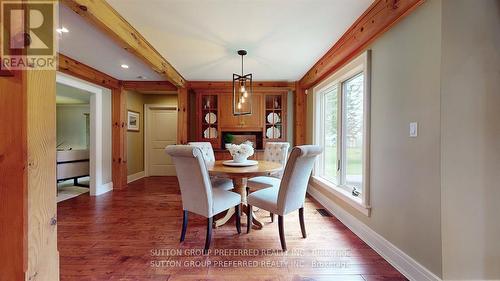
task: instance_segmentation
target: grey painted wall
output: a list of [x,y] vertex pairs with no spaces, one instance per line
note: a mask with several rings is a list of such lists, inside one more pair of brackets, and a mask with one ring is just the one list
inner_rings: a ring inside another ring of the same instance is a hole
[[441,125],[442,129],[442,221],[443,243],[443,274],[446,280],[500,280],[500,84],[500,0],[443,0],[442,81]]

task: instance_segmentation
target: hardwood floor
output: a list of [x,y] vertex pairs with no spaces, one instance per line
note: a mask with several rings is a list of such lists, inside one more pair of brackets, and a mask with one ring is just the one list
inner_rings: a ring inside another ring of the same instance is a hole
[[[316,210],[320,205],[308,198],[304,210],[307,239],[302,238],[297,212],[285,216],[285,232],[289,251],[286,256],[281,253],[277,222],[271,223],[268,212],[256,213],[265,223],[263,230],[254,230],[249,234],[237,234],[234,221],[214,230],[212,234],[211,252],[209,256],[195,255],[204,247],[206,219],[190,213],[185,242],[179,243],[182,221],[182,212],[179,188],[175,177],[153,177],[139,180],[128,185],[127,189],[114,191],[97,197],[83,195],[58,204],[58,245],[60,256],[61,280],[160,280],[164,281],[183,280],[319,280],[366,281],[395,280],[407,280],[392,266],[334,217],[323,217]],[[230,251],[251,250],[246,253],[234,253]],[[245,228],[246,217],[242,217],[242,224]]]

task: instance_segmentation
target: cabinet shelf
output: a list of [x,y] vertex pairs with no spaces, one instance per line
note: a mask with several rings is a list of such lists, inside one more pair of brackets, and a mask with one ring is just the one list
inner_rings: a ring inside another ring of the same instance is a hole
[[[234,116],[232,108],[233,104],[233,100],[232,92],[226,91],[204,90],[198,90],[196,94],[196,140],[201,141],[207,141],[211,142],[214,148],[222,148],[223,142],[223,134],[229,132],[251,132],[259,134],[257,142],[260,148],[267,142],[278,141],[287,141],[287,98],[288,92],[254,92],[252,96],[252,115]],[[211,124],[206,122],[205,117],[208,113],[212,113],[216,115],[215,123]],[[205,138],[204,132],[209,129],[214,134],[212,138]],[[266,137],[267,130],[271,138]],[[267,119],[271,113],[272,115],[268,121]],[[276,121],[280,122],[273,122],[272,117]]]

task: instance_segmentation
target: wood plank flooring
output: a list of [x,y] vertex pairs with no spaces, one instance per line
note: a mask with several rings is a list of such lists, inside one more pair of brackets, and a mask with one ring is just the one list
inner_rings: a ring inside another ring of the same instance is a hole
[[[297,212],[285,216],[285,231],[289,252],[285,255],[281,252],[276,219],[272,224],[267,212],[259,211],[258,216],[265,222],[263,230],[254,230],[249,234],[237,234],[234,221],[213,231],[211,252],[208,256],[198,255],[204,246],[205,230],[205,218],[190,213],[185,243],[179,243],[182,218],[180,195],[176,177],[152,177],[139,180],[128,185],[127,189],[114,191],[97,197],[83,195],[58,204],[58,240],[61,280],[110,280],[159,280],[163,281],[186,280],[292,280],[323,281],[327,280],[356,281],[408,280],[334,217],[323,217],[315,210],[322,207],[308,197],[305,206],[305,220],[308,238],[302,239]],[[242,222],[243,231],[246,225],[244,216]],[[249,250],[245,253],[236,251]]]

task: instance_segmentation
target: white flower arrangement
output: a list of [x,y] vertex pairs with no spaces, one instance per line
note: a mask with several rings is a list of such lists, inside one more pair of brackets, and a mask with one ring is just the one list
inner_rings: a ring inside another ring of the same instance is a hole
[[242,162],[246,161],[248,157],[252,156],[254,153],[254,149],[251,143],[243,143],[239,145],[231,144],[227,144],[226,147],[229,151],[235,162]]

